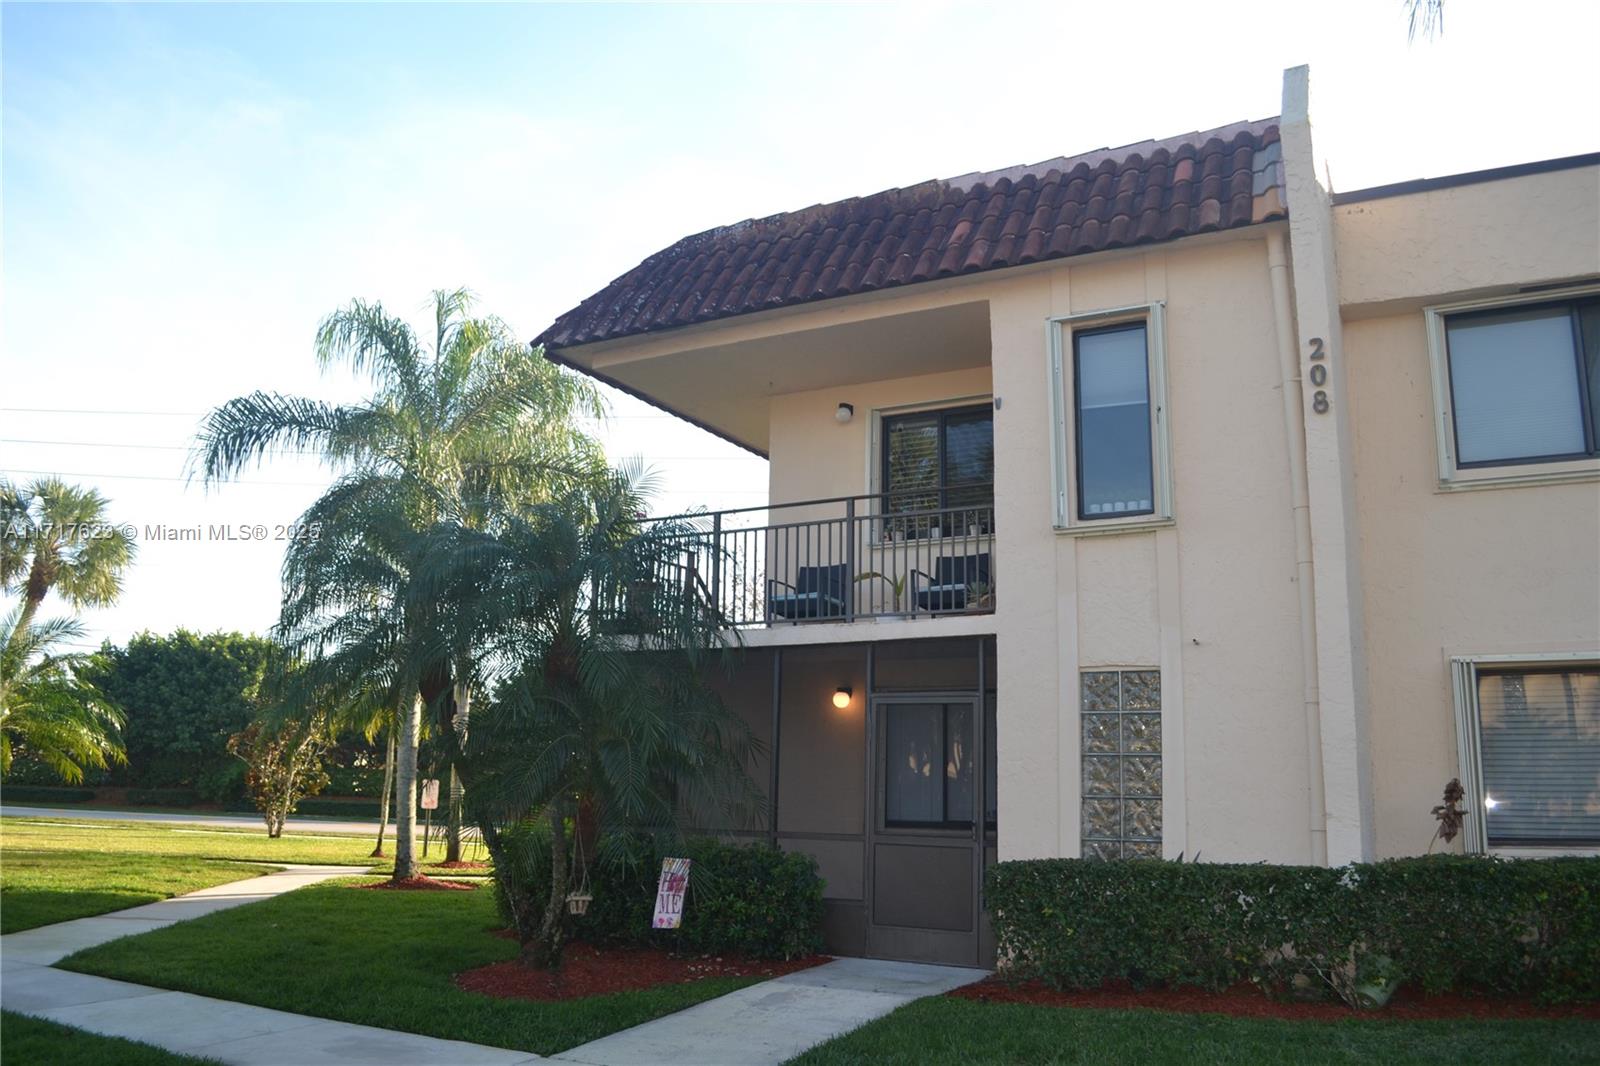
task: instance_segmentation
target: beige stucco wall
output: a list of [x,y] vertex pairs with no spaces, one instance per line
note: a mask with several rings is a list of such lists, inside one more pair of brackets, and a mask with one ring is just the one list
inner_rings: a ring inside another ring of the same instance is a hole
[[1600,167],[1582,167],[1342,205],[1333,209],[1341,304],[1346,308],[1508,286],[1524,286],[1594,275],[1600,268]]
[[1439,492],[1428,343],[1422,306],[1480,292],[1511,292],[1538,281],[1600,273],[1600,170],[1587,168],[1394,198],[1335,209],[1351,413],[1356,430],[1354,459],[1361,530],[1377,851],[1381,857],[1424,851],[1435,824],[1428,813],[1457,769],[1457,748],[1447,661],[1449,654],[1499,654],[1600,648],[1600,481]]
[[[995,393],[1005,401],[996,421],[997,489],[1004,572],[1029,577],[999,585],[1001,855],[1004,859],[1079,852],[1078,671],[1109,666],[1159,666],[1163,673],[1166,851],[1214,859],[1306,860],[1308,854],[1293,537],[1273,320],[1264,246],[1257,233],[1252,239],[1202,244],[1072,266],[997,289],[991,304]],[[1166,300],[1166,338],[1175,523],[1162,531],[1085,536],[1056,534],[1050,523],[1050,414],[1042,324],[1047,317]]]

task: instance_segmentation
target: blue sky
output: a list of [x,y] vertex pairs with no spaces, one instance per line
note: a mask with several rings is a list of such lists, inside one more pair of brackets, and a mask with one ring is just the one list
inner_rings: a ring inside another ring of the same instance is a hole
[[[1311,62],[1316,134],[1340,189],[1596,150],[1600,145],[1600,4],[1448,0],[1444,37],[1408,45],[1400,0],[1273,4],[1219,2],[1138,5],[925,3],[907,6],[4,5],[0,147],[5,297],[0,473],[59,472],[102,489],[117,519],[148,524],[290,523],[327,478],[315,465],[286,459],[209,494],[183,484],[185,448],[201,410],[256,387],[343,397],[353,385],[316,374],[309,342],[319,317],[356,295],[417,312],[432,288],[466,285],[528,338],[594,289],[680,236],[715,225],[890,187],[1276,114],[1283,67]],[[145,543],[121,605],[85,618],[96,638],[171,627],[264,629],[275,618],[280,545]],[[615,456],[644,454],[665,476],[664,509],[762,503],[765,464],[624,398],[604,434]]]

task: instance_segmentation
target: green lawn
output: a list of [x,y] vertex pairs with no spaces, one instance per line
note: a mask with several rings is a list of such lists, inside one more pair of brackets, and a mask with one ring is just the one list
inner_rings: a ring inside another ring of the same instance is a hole
[[1406,1022],[1362,1019],[1331,1023],[1244,1019],[1207,1014],[1065,1008],[976,1002],[952,997],[935,997],[914,1002],[861,1029],[831,1041],[794,1060],[790,1066],[836,1066],[865,1063],[965,1066],[970,1063],[1133,1064],[1273,1064],[1277,1066],[1373,1063],[1398,1066],[1534,1063],[1567,1064],[1600,1062],[1600,1021],[1468,1021]]
[[213,1060],[174,1054],[144,1043],[103,1036],[51,1022],[7,1011],[0,1013],[0,1063],[16,1066],[34,1066],[39,1063],[58,1066],[221,1066]]
[[300,835],[269,840],[265,833],[168,825],[19,818],[0,818],[0,932],[11,933],[47,924],[114,911],[266,872],[269,868],[249,862],[365,864],[371,841],[351,837]]
[[754,979],[716,979],[555,1003],[499,1000],[457,989],[452,974],[516,957],[516,943],[491,934],[499,923],[487,887],[473,892],[407,893],[355,891],[338,882],[304,889],[246,907],[220,912],[83,951],[58,964],[63,968],[318,1016],[546,1054],[551,1054],[751,984]]
[[[266,872],[271,867],[240,865],[247,862],[351,865],[381,873],[392,872],[393,837],[386,842],[391,858],[371,860],[371,837],[289,832],[275,841],[259,829],[50,818],[0,817],[0,932],[9,933],[64,920],[95,915]],[[423,865],[424,873],[461,877],[488,874],[488,870],[442,871],[434,864],[444,854],[439,844]],[[481,848],[470,856],[481,858]]]

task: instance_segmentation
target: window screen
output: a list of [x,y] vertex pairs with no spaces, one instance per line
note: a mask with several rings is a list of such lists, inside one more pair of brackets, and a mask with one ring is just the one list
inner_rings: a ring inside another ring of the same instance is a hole
[[1445,321],[1457,464],[1463,466],[1577,458],[1596,454],[1594,428],[1596,348],[1600,348],[1600,301],[1585,301],[1452,316]]
[[1563,845],[1600,843],[1600,668],[1588,667],[1570,670],[1478,672],[1478,696],[1486,830],[1489,845]]
[[1155,508],[1151,436],[1151,417],[1146,324],[1139,323],[1073,333],[1078,493],[1078,517],[1086,519],[1153,513]]
[[974,804],[973,725],[972,705],[965,703],[895,703],[884,705],[885,720],[884,741],[885,823],[890,826],[913,827],[971,827]]

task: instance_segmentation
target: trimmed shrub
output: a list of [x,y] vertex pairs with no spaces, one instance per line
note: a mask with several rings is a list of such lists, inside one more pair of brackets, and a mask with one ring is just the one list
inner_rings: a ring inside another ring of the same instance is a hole
[[0,791],[0,799],[9,802],[18,802],[54,805],[61,804],[81,804],[93,801],[96,794],[94,789],[25,785],[8,783]]
[[199,793],[193,789],[147,789],[129,788],[126,794],[126,802],[133,806],[151,806],[190,807],[200,802]]
[[1331,988],[1347,1001],[1359,1002],[1362,983],[1387,976],[1415,982],[1430,994],[1459,989],[1534,996],[1550,1004],[1600,998],[1600,859],[1502,860],[1476,857],[1431,856],[1336,868],[1058,859],[1000,863],[986,872],[987,899],[1003,962],[1018,979],[1038,978],[1058,988],[1092,988],[1113,980],[1140,987],[1189,984],[1218,989],[1249,980],[1280,992],[1295,987]]
[[[700,837],[662,850],[645,841],[608,842],[600,847],[603,854],[627,854],[630,858],[591,863],[589,888],[594,896],[585,915],[572,917],[573,936],[588,943],[660,947],[694,953],[736,953],[758,958],[795,958],[820,952],[823,883],[811,856],[781,851],[766,844],[735,845]],[[540,826],[503,834],[511,875],[523,878],[540,910],[548,896],[549,833]],[[651,929],[661,860],[669,854],[693,860],[681,929],[668,931]],[[503,920],[511,922],[497,879],[494,892]]]

